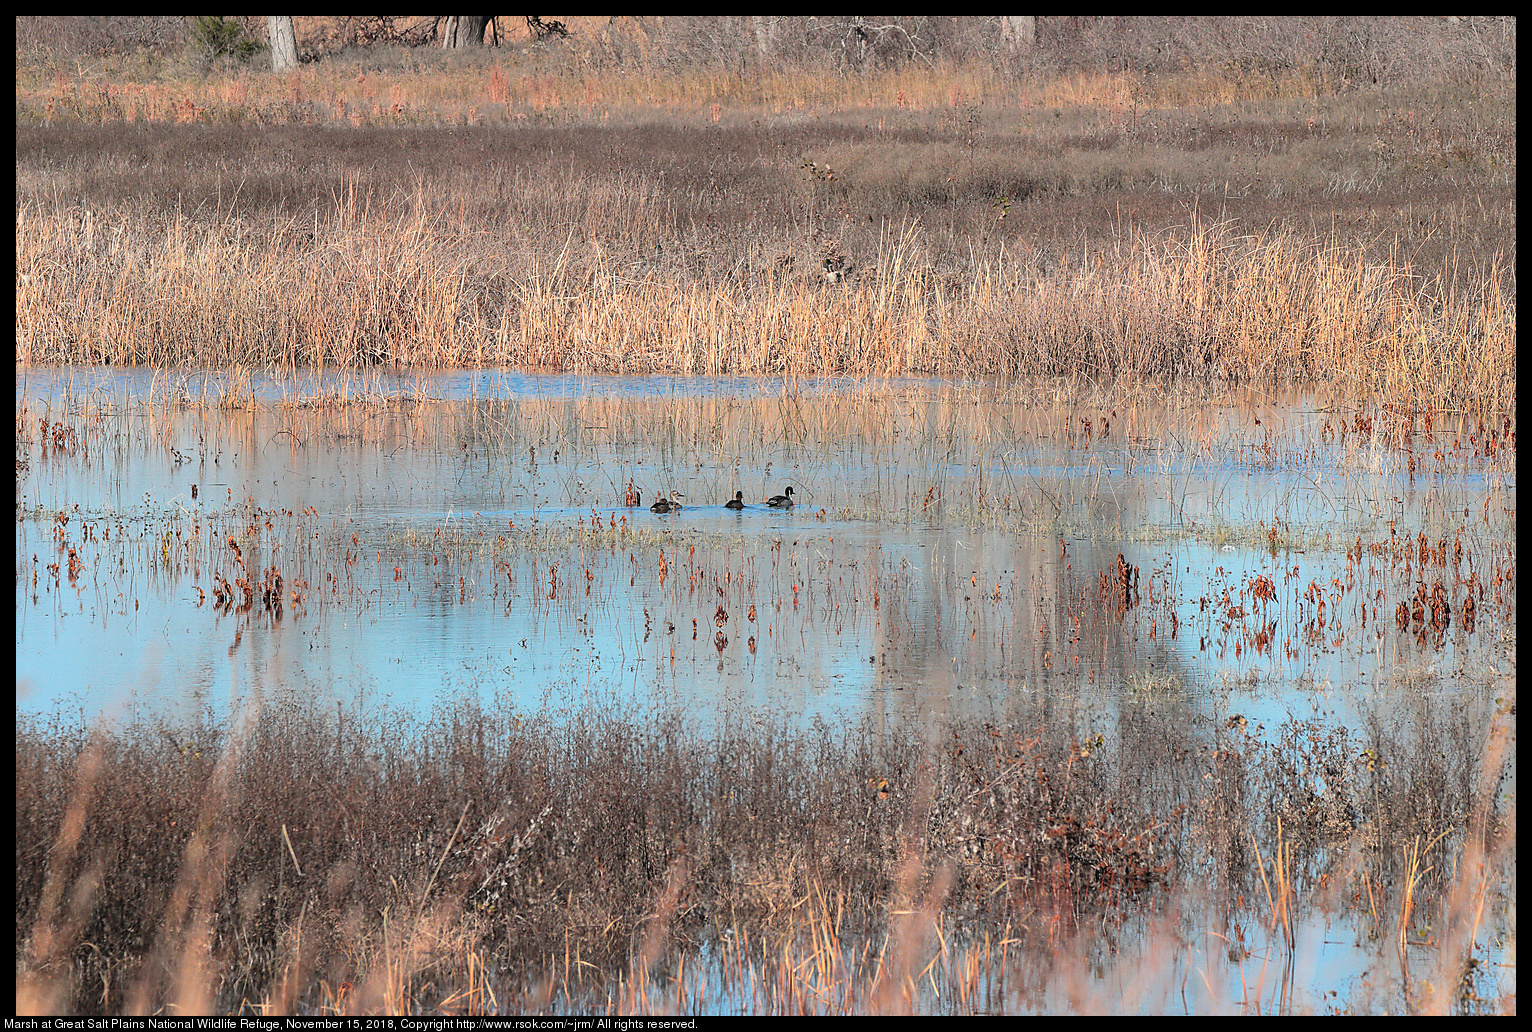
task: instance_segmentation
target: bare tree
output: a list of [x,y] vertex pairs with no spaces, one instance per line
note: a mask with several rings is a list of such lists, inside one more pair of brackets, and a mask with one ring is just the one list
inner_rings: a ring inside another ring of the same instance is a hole
[[872,59],[880,60],[918,58],[931,64],[932,44],[926,33],[928,19],[921,17],[895,18],[889,21],[876,23],[858,15],[847,17],[809,17],[806,21],[808,40],[832,53],[847,67],[865,68]]
[[535,40],[544,40],[555,36],[562,37],[569,37],[569,30],[563,22],[551,19],[545,22],[540,16],[530,15],[525,18],[531,37]]
[[277,73],[298,68],[298,59],[293,18],[289,16],[266,16],[266,22],[272,57],[272,70]]

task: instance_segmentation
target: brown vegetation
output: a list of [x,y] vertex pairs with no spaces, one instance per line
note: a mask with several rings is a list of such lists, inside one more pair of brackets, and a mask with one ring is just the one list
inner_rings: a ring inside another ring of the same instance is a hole
[[[18,710],[16,756],[17,1009],[34,1013],[977,1012],[1132,1009],[1513,1011],[1515,958],[1515,19],[1038,19],[1032,45],[981,19],[569,19],[569,32],[497,24],[504,46],[437,52],[434,19],[300,19],[301,69],[274,77],[231,53],[192,49],[179,19],[17,20],[17,363],[164,367],[142,406],[100,393],[17,405],[19,540],[39,543],[17,591],[35,611],[85,591],[125,600],[185,588],[192,621],[268,631],[439,588],[457,570],[457,601],[575,619],[592,596],[620,608],[640,577],[657,578],[654,651],[671,637],[756,654],[757,615],[816,607],[928,635],[901,564],[792,538],[759,599],[731,538],[719,567],[694,558],[710,539],[636,506],[673,486],[716,503],[744,484],[758,502],[792,478],[803,526],[828,519],[1057,533],[1064,571],[1053,595],[1016,572],[963,574],[936,617],[980,615],[1024,629],[1050,605],[1060,631],[1011,640],[993,717],[917,729],[738,717],[723,726],[610,704],[557,712],[461,701],[423,719],[258,701],[239,720],[144,718],[98,727]],[[264,508],[204,470],[225,453],[264,447],[273,412],[283,439],[452,454],[535,515],[403,527],[367,542],[312,506]],[[1102,471],[1155,464],[1170,493],[1206,458],[1226,477],[1322,469],[1324,507],[1172,518],[1176,533],[1334,565],[1337,576],[1218,568],[1204,585],[1121,544],[1138,509]],[[1100,688],[1080,619],[1104,641],[1180,639],[1225,671],[1281,655],[1299,678],[1360,658],[1355,723],[1324,714],[1267,729],[1148,665]],[[462,367],[782,376],[787,388],[754,398],[474,397],[460,406],[381,386],[384,370]],[[191,499],[82,513],[55,483],[139,446],[160,451]],[[1319,1001],[1292,994],[1317,926],[1346,928],[1368,970]],[[1294,434],[1164,401],[1163,393],[1267,400],[1287,386],[1313,392]],[[832,373],[1022,380],[897,393],[878,380],[818,398],[790,381]],[[1419,527],[1385,518],[1377,476],[1431,484]],[[538,459],[558,465],[575,526],[536,520]],[[1027,678],[1056,667],[1079,686],[1114,693],[1106,716]],[[220,409],[255,409],[260,368],[277,372],[281,402],[225,427]],[[1060,484],[1026,466],[1062,449]],[[307,371],[338,368],[352,377],[299,390]],[[1074,534],[1106,546],[1092,563],[1068,551]],[[834,463],[877,467],[869,487]],[[187,411],[218,431],[181,433]]]
[[1042,72],[997,64],[885,61],[850,78],[828,66],[765,64],[724,73],[706,64],[596,62],[578,76],[551,70],[559,52],[538,46],[483,51],[458,59],[400,49],[316,60],[288,78],[231,72],[174,84],[112,62],[44,76],[38,63],[18,73],[17,340],[22,362],[281,365],[524,366],[580,371],[784,374],[1078,375],[1094,381],[1327,386],[1355,399],[1408,397],[1456,407],[1512,404],[1515,378],[1515,83],[1450,75],[1358,90],[1312,65],[1258,78],[1227,65],[1157,73]]
[[[1015,1008],[1000,985],[1044,986],[1059,944],[1088,928],[1115,928],[1140,906],[1207,906],[1220,922],[1281,923],[1313,910],[1362,908],[1386,938],[1430,917],[1454,945],[1443,971],[1469,960],[1487,892],[1495,913],[1514,825],[1497,789],[1506,753],[1497,744],[1482,758],[1457,724],[1429,746],[1379,729],[1366,750],[1342,732],[1296,721],[1268,745],[1236,725],[1131,714],[1113,739],[991,724],[950,726],[932,749],[870,728],[793,730],[765,724],[705,734],[675,717],[588,712],[554,716],[456,706],[425,723],[328,715],[291,707],[252,714],[243,730],[155,723],[102,732],[20,718],[17,742],[17,925],[22,1010],[244,1012],[474,1011],[591,1006],[637,1009],[696,1006],[699,987],[680,972],[703,940],[730,966],[795,988],[774,1002],[746,982],[732,988],[766,1010],[926,1007],[897,962],[928,963],[920,926],[941,939],[942,1009]],[[1498,1003],[1405,990],[1406,1006],[1472,1010]],[[657,961],[673,975],[652,985],[644,973]],[[892,934],[892,952],[857,951]],[[630,987],[621,1001],[603,995],[617,981]],[[1409,863],[1407,890],[1394,868]]]

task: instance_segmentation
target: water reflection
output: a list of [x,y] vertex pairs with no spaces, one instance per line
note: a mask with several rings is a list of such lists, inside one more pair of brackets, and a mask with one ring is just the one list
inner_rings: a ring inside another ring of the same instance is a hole
[[[1514,469],[1466,459],[1401,477],[1402,458],[1375,442],[1335,436],[1340,417],[1301,403],[1217,412],[1078,411],[1035,405],[1016,392],[915,382],[807,384],[787,395],[772,381],[465,375],[395,381],[365,403],[307,406],[293,385],[264,380],[252,394],[287,400],[222,410],[141,404],[167,393],[165,375],[94,372],[18,377],[18,400],[32,418],[78,428],[79,444],[66,450],[34,440],[18,488],[18,704],[43,710],[70,696],[107,710],[133,691],[141,705],[230,709],[248,692],[312,684],[348,703],[362,691],[422,711],[443,693],[510,694],[522,704],[597,690],[719,714],[754,706],[834,720],[869,713],[896,724],[1044,709],[1066,699],[1104,710],[1126,691],[1200,709],[1215,704],[1198,686],[1225,684],[1222,704],[1269,723],[1317,697],[1341,714],[1403,669],[1507,671],[1510,657],[1493,644],[1510,585],[1470,635],[1461,621],[1439,639],[1394,632],[1392,606],[1414,583],[1385,550],[1416,526],[1455,536],[1487,574],[1507,544],[1477,513],[1514,506]],[[232,580],[274,569],[303,596],[277,613],[224,611],[206,602],[215,576]],[[75,543],[84,567],[53,589],[46,568],[60,543]],[[663,517],[622,502],[680,488],[689,504]],[[789,483],[802,501],[789,511],[762,504]],[[187,373],[169,395],[218,389]],[[349,387],[320,378],[306,388],[337,396]],[[1316,629],[1313,588],[1332,606]],[[1118,589],[1119,569],[1134,579],[1126,599]],[[1373,550],[1353,558],[1351,537]],[[745,509],[722,507],[739,490]]]

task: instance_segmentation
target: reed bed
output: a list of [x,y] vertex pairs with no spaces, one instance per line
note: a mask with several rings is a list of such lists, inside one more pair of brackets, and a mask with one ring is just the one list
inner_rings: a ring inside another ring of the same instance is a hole
[[[1414,398],[1419,404],[1495,409],[1515,403],[1516,326],[1504,259],[1494,256],[1482,270],[1482,289],[1424,299],[1407,258],[1372,266],[1338,241],[1310,242],[1283,231],[1244,237],[1196,217],[1182,230],[1135,236],[1110,250],[1067,255],[1060,270],[1044,275],[1003,248],[955,272],[940,272],[918,222],[886,227],[866,270],[843,285],[784,273],[769,262],[742,260],[712,276],[680,275],[634,253],[632,232],[571,231],[548,250],[466,219],[441,195],[422,183],[409,196],[384,199],[353,188],[328,215],[304,226],[288,219],[256,231],[175,213],[163,220],[38,204],[17,208],[17,355],[22,363],[300,367],[403,367],[514,366],[584,373],[951,375],[967,377],[1076,376],[1095,381],[1197,382],[1238,387],[1321,386],[1355,399]],[[588,225],[622,220],[631,203],[645,207],[642,184],[632,183],[592,202]]]
[[[29,21],[18,72],[17,339],[21,362],[321,368],[514,366],[562,370],[807,376],[926,373],[991,377],[1069,374],[1078,384],[1135,383],[1220,389],[1296,384],[1329,388],[1349,399],[1411,398],[1428,405],[1510,406],[1515,382],[1514,84],[1452,70],[1485,36],[1432,22],[1387,22],[1389,46],[1415,55],[1387,88],[1353,90],[1334,61],[1254,73],[1236,61],[1189,63],[1153,76],[1031,61],[976,60],[977,22],[954,53],[924,61],[881,58],[852,72],[825,61],[735,61],[727,23],[582,23],[565,42],[454,55],[382,45],[340,55],[326,36],[323,57],[282,78],[222,67],[178,76],[154,55],[63,60],[51,50],[62,34]],[[1205,25],[1143,24],[1150,36],[1208,47]],[[1235,21],[1236,48],[1256,47],[1274,29]]]
[[[1483,753],[1468,721],[1446,721],[1450,736],[1426,749],[1389,719],[1365,742],[1297,720],[1273,741],[1215,721],[1138,715],[1106,736],[1006,725],[953,725],[923,742],[864,727],[794,731],[772,721],[706,734],[674,714],[546,713],[458,706],[423,723],[286,706],[251,709],[235,727],[142,720],[111,730],[19,717],[16,755],[18,999],[22,1012],[145,1013],[168,1007],[248,1013],[473,1012],[562,1009],[631,1012],[718,1007],[767,1013],[1046,1010],[1057,978],[1166,905],[1250,930],[1246,945],[1294,956],[1304,949],[1284,928],[1319,915],[1378,924],[1380,952],[1396,951],[1395,977],[1379,976],[1375,995],[1296,1005],[1470,1011],[1515,1007],[1477,957],[1508,919],[1515,811],[1499,787],[1514,761],[1506,746],[1508,702]],[[1154,941],[1187,958],[1198,940],[1152,922],[1142,951],[1104,960],[1129,996],[1087,990],[1081,1009],[1131,1008],[1135,992],[1172,1002],[1149,982]],[[1268,982],[1243,999],[1193,994],[1213,1009],[1291,1008]],[[1425,959],[1447,981],[1415,988],[1404,972]],[[1421,927],[1439,929],[1444,949],[1417,957]],[[1262,926],[1277,930],[1270,946],[1256,946]]]

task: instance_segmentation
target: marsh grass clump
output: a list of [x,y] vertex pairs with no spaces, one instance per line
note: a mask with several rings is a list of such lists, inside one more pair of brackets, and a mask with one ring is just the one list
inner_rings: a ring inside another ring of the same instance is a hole
[[[172,1001],[210,1011],[255,1006],[307,1012],[503,1010],[585,1000],[590,990],[613,985],[675,1001],[699,989],[676,974],[706,941],[742,970],[776,971],[774,957],[837,946],[836,990],[873,1007],[888,969],[849,961],[846,945],[892,931],[903,948],[935,949],[900,913],[960,935],[936,957],[947,968],[961,960],[958,942],[1040,942],[1026,929],[1116,927],[1141,908],[1190,904],[1199,872],[1214,871],[1215,909],[1267,898],[1254,857],[1281,854],[1289,909],[1348,909],[1321,886],[1336,879],[1372,894],[1365,914],[1389,935],[1400,907],[1455,928],[1464,849],[1504,858],[1508,823],[1499,785],[1505,751],[1482,755],[1461,734],[1427,754],[1380,723],[1366,750],[1345,733],[1294,723],[1275,739],[1256,738],[1248,723],[1203,722],[1147,713],[1110,731],[1045,734],[1027,724],[952,724],[935,739],[763,722],[706,732],[676,715],[595,710],[534,713],[462,703],[419,721],[281,704],[246,716],[238,728],[152,721],[104,731],[22,716],[17,729],[17,925],[23,1010],[152,1011]],[[1049,963],[1049,951],[1022,944],[1004,962],[1015,978]],[[1394,876],[1401,843],[1422,842],[1412,862],[1408,901]],[[1498,865],[1475,895],[1499,914]],[[671,970],[673,980],[642,986],[652,970]]]
[[1419,275],[1402,255],[1380,264],[1361,261],[1338,239],[1308,241],[1284,229],[1244,237],[1193,212],[1185,229],[1131,237],[1041,279],[1004,249],[971,253],[956,274],[942,274],[934,240],[918,223],[887,225],[870,247],[868,273],[831,291],[750,264],[748,242],[733,269],[672,266],[652,256],[670,232],[660,221],[628,231],[631,187],[583,183],[585,235],[523,237],[517,226],[548,217],[532,182],[514,190],[536,207],[490,228],[477,225],[448,191],[423,181],[390,197],[354,179],[312,219],[177,211],[164,218],[24,202],[18,212],[20,356],[24,362],[283,367],[440,367],[502,365],[584,373],[678,372],[686,374],[1052,376],[1071,371],[1099,382],[1193,382],[1238,386],[1345,386],[1353,396],[1412,396],[1433,404],[1506,404],[1513,397],[1515,312],[1505,299],[1505,258],[1493,255],[1474,288],[1449,294],[1439,316],[1415,303]]

